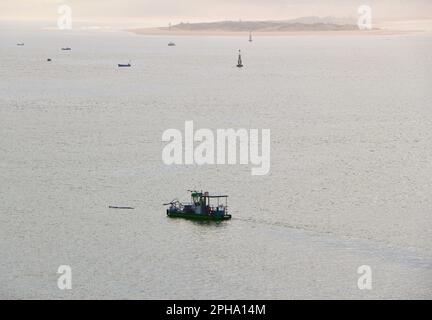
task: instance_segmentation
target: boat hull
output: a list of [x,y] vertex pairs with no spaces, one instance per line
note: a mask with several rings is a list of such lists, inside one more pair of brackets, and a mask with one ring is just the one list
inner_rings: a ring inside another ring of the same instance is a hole
[[180,218],[196,220],[206,220],[219,221],[232,219],[230,214],[222,215],[224,216],[213,215],[201,214],[187,213],[167,211],[167,216],[171,218]]

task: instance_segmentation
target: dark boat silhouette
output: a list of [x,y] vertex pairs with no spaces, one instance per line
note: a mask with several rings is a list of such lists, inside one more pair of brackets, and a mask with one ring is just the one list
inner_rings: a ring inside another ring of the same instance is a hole
[[69,47],[65,47],[60,49],[63,51],[71,51],[71,48]]
[[191,203],[182,203],[176,199],[163,205],[169,205],[169,207],[166,211],[168,217],[173,218],[180,218],[200,220],[213,220],[218,221],[231,219],[231,215],[228,214],[227,195],[211,195],[207,192],[202,192],[188,190],[191,192]]
[[111,206],[110,204],[109,208],[112,209],[118,209],[122,210],[120,209],[127,210],[132,210],[135,208],[128,206]]
[[24,46],[24,43],[17,43],[17,46]]
[[238,62],[237,66],[238,68],[242,68],[243,67],[241,55],[241,50],[239,50]]
[[118,64],[118,67],[131,67],[131,63],[130,62],[126,64]]

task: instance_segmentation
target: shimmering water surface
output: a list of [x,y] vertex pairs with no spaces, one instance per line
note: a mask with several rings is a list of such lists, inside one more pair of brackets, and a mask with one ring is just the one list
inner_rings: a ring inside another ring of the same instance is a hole
[[[432,144],[432,38],[423,36],[343,36],[257,37],[250,44],[246,37],[188,37],[138,36],[121,31],[9,31],[0,33],[0,298],[199,298],[203,299],[224,298],[432,298]],[[165,166],[161,159],[163,131],[170,128],[184,129],[184,120],[193,120],[196,128],[271,128],[271,172],[265,176],[251,176],[250,165],[191,166]],[[188,200],[187,189],[196,188],[229,195],[229,207],[233,220],[221,223],[201,223],[167,218],[162,204],[176,198]],[[73,290],[62,291],[57,288],[57,266],[70,264],[73,274]],[[357,289],[357,267],[369,264],[373,273],[373,290]],[[242,49],[245,68],[235,69],[237,49]],[[109,210],[108,205],[132,205],[136,210]],[[131,60],[133,68],[118,69],[117,64]],[[59,50],[63,46],[73,47],[69,53]],[[177,47],[166,46],[173,39]]]

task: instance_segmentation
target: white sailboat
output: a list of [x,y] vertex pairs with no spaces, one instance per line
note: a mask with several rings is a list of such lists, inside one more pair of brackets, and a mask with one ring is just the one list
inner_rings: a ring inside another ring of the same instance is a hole
[[[176,44],[172,41],[171,40],[168,44],[168,46],[176,46]],[[171,31],[171,23],[170,21],[168,29],[170,33]]]

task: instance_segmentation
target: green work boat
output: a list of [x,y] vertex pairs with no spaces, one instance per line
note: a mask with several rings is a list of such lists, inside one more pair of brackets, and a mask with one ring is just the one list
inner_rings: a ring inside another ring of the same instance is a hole
[[[231,219],[231,215],[227,213],[228,206],[227,205],[227,200],[228,196],[224,195],[211,195],[207,192],[190,191],[191,193],[191,203],[182,203],[178,200],[174,200],[169,203],[163,204],[171,206],[167,210],[167,216],[173,218],[181,218],[199,220],[211,220],[218,221]],[[216,201],[217,203],[212,204],[211,201]]]

